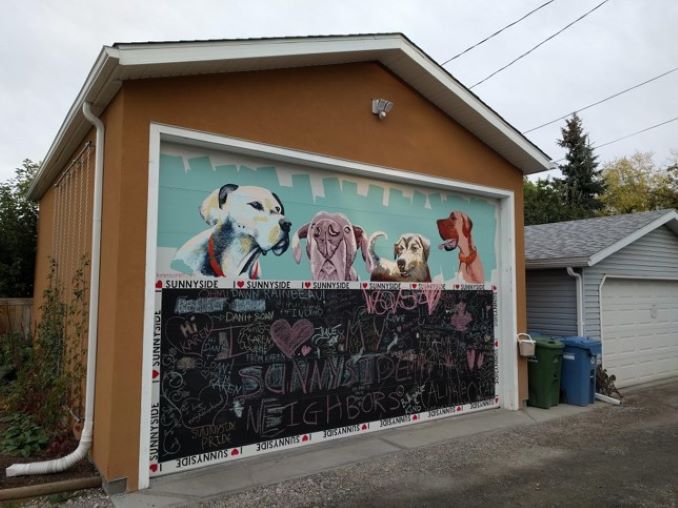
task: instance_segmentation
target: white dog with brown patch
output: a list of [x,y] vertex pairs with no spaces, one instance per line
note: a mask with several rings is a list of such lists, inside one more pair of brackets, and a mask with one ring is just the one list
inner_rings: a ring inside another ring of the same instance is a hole
[[256,279],[260,277],[259,257],[271,251],[278,257],[288,249],[291,221],[286,220],[284,206],[276,194],[262,187],[227,184],[213,191],[203,202],[199,210],[202,217],[211,228],[200,233],[189,240],[177,251],[174,259],[183,262],[196,273],[218,277],[238,278],[242,277]]

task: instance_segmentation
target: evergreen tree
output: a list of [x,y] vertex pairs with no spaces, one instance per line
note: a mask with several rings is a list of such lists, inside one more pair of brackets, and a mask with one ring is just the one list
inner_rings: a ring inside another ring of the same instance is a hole
[[575,114],[571,118],[566,120],[566,125],[561,130],[562,138],[557,141],[559,145],[567,149],[567,153],[565,157],[566,163],[559,166],[564,178],[558,182],[562,189],[565,205],[570,211],[573,218],[585,218],[594,216],[603,206],[599,198],[604,191],[604,184],[601,178],[597,160],[587,134],[583,131],[581,119]]

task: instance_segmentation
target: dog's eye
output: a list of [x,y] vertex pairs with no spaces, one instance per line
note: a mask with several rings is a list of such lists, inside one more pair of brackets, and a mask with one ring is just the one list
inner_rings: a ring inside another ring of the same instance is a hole
[[262,211],[263,209],[263,205],[259,202],[253,201],[255,202],[252,202],[248,203],[248,205],[259,211]]
[[271,213],[277,213],[279,214],[281,212],[281,208],[278,206],[277,206],[272,209]]

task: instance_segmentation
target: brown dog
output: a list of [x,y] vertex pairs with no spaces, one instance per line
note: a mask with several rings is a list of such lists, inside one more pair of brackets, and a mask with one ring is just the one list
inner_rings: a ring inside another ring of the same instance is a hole
[[374,250],[376,239],[382,236],[387,237],[384,232],[378,231],[371,235],[368,242],[368,269],[371,273],[370,281],[424,282],[430,282],[431,278],[427,262],[430,249],[430,243],[428,239],[418,234],[412,233],[402,234],[394,245],[394,261],[380,257]]
[[446,218],[437,220],[437,226],[441,237],[444,241],[438,247],[447,251],[451,251],[458,247],[459,249],[459,267],[458,271],[461,278],[467,283],[480,284],[484,282],[484,271],[475,245],[472,239],[472,231],[473,223],[469,217],[464,213],[460,211],[454,211]]

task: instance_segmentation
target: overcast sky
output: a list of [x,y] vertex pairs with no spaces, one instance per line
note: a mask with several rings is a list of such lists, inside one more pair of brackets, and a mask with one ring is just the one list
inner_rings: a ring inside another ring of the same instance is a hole
[[[24,158],[42,160],[102,46],[117,42],[383,32],[402,32],[439,63],[542,4],[546,0],[451,0],[443,1],[365,0],[317,1],[305,0],[213,0],[112,1],[78,0],[4,0],[0,31],[0,181],[10,177]],[[472,90],[521,132],[678,66],[678,0],[610,0],[605,5],[516,64]],[[601,0],[557,0],[487,43],[445,66],[461,82],[469,87],[596,5]],[[666,77],[581,114],[594,146],[678,116],[678,71]],[[656,164],[663,165],[678,147],[678,121],[596,151],[603,162],[638,151],[654,151]],[[556,143],[563,122],[532,132],[527,136],[556,161],[564,154]]]

